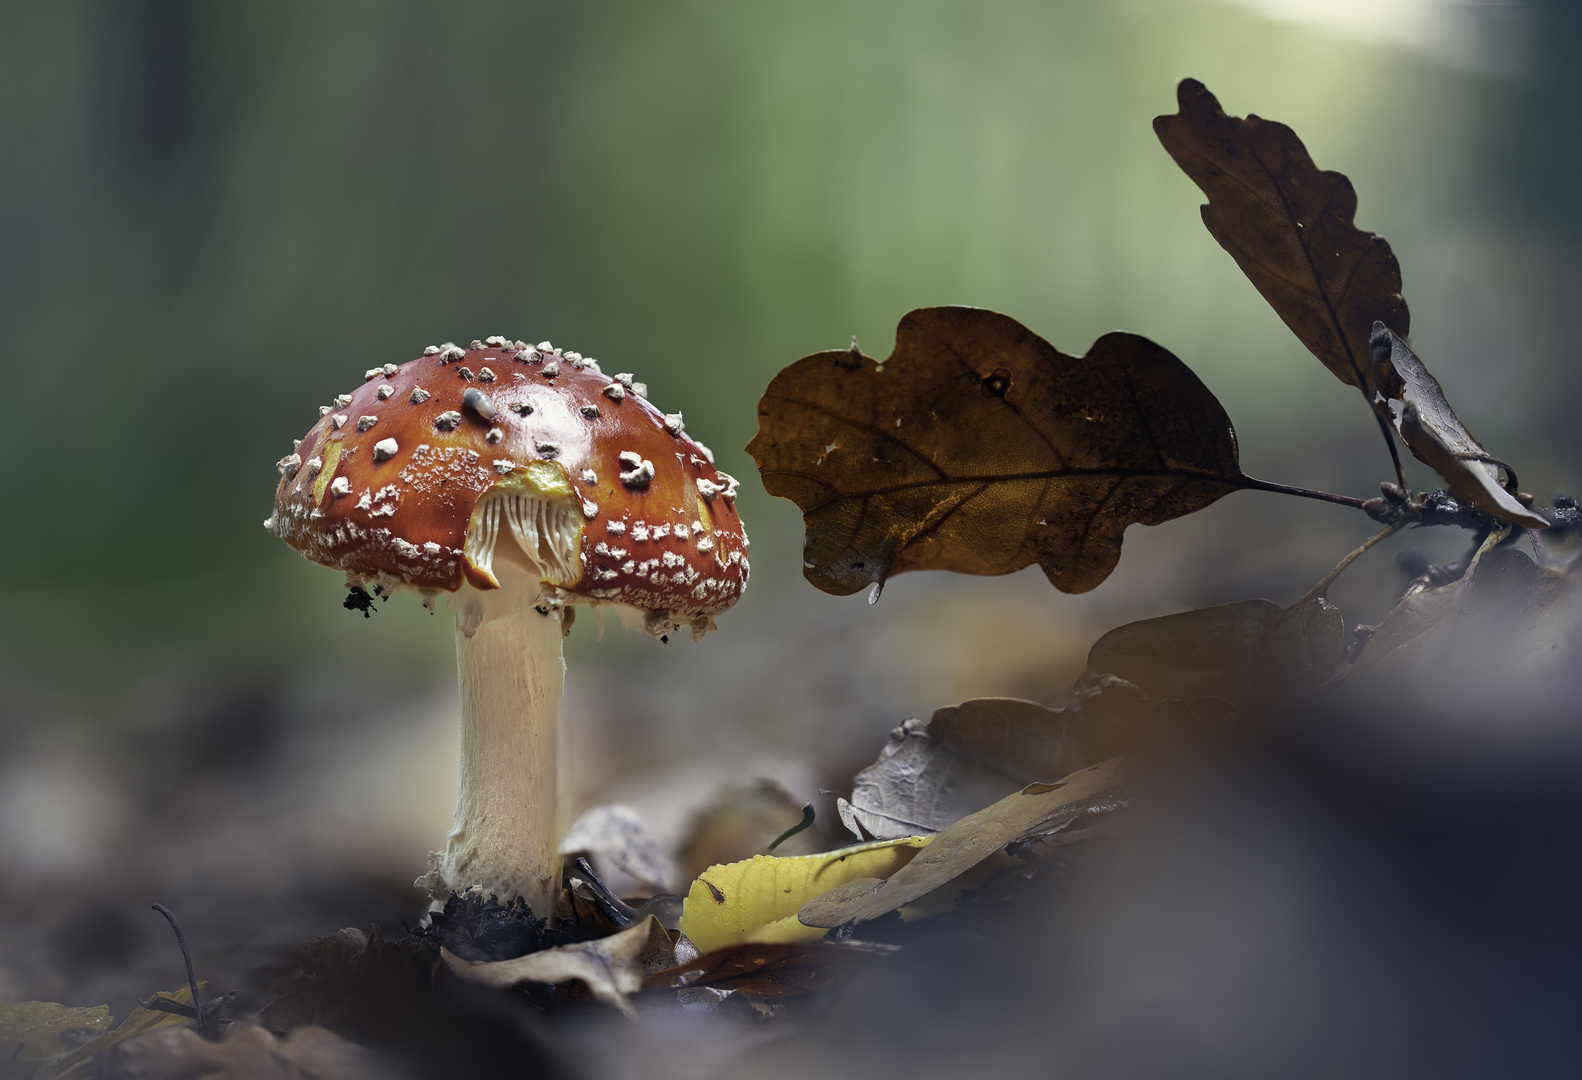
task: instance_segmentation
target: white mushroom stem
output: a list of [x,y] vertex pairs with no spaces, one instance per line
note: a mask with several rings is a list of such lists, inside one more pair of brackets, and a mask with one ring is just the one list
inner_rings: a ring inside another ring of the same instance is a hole
[[454,599],[461,714],[460,774],[454,824],[444,852],[431,853],[429,873],[417,882],[439,903],[451,892],[462,893],[475,886],[505,902],[520,894],[539,918],[550,915],[559,890],[557,771],[557,726],[564,681],[561,614],[558,605],[547,615],[538,611],[539,585],[514,569],[495,564],[504,588],[486,593],[465,587]]

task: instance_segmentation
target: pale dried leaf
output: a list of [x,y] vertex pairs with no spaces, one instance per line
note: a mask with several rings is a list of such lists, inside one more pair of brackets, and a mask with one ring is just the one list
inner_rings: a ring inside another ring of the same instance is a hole
[[1090,762],[1084,743],[1080,705],[1058,710],[1014,698],[981,698],[937,710],[928,722],[913,717],[892,731],[876,762],[856,775],[849,809],[853,821],[877,839],[932,833],[1034,781],[1061,777]]
[[528,982],[555,984],[582,982],[593,997],[631,1016],[636,1013],[627,998],[640,990],[646,975],[675,965],[672,941],[656,917],[650,915],[638,924],[604,938],[541,950],[521,957],[502,961],[467,961],[442,948],[443,963],[459,978],[493,988],[502,989]]
[[675,877],[675,867],[636,810],[623,804],[610,803],[593,806],[580,815],[560,844],[559,853],[569,858],[584,855],[592,857],[597,867],[612,866],[636,881],[662,892],[672,888]]
[[1437,380],[1405,342],[1383,323],[1374,323],[1372,341],[1375,366],[1393,370],[1400,385],[1398,396],[1390,398],[1396,429],[1415,457],[1438,472],[1458,498],[1499,520],[1538,530],[1547,529],[1547,521],[1522,505],[1500,484],[1498,465],[1476,459],[1489,456],[1456,415]]
[[879,891],[841,903],[833,902],[820,893],[820,904],[810,911],[806,905],[797,914],[808,925],[831,927],[850,922],[869,921],[915,901],[944,886],[1020,838],[1058,826],[1065,819],[1092,812],[1107,812],[1126,803],[1123,787],[1127,776],[1126,760],[1117,758],[1081,770],[1053,785],[1035,784],[941,830],[906,866],[890,874]]

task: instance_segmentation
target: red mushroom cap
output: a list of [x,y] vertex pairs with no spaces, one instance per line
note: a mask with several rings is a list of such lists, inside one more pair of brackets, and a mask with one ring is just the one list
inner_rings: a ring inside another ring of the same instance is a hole
[[580,354],[493,337],[470,348],[431,346],[419,360],[368,370],[363,386],[337,399],[279,467],[281,477],[268,527],[306,557],[362,580],[426,591],[500,587],[491,566],[496,543],[509,531],[535,559],[545,583],[594,602],[622,603],[687,619],[721,613],[739,599],[748,577],[747,539],[735,507],[736,480],[715,470],[710,452],[684,432],[680,414],[664,415],[645,399],[646,388],[628,375],[607,376]]

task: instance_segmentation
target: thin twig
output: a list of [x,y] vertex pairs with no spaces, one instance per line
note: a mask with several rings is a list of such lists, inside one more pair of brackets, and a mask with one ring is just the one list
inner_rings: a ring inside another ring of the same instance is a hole
[[1375,545],[1397,532],[1407,524],[1408,519],[1404,516],[1393,524],[1366,540],[1358,547],[1346,555],[1334,568],[1299,600],[1292,607],[1298,607],[1312,600],[1326,595],[1327,590],[1346,568]]
[[815,822],[815,807],[811,802],[803,807],[803,816],[800,822],[784,832],[768,845],[765,851],[772,852],[784,841],[808,828]]
[[1244,474],[1237,483],[1244,489],[1262,490],[1286,494],[1338,504],[1360,509],[1365,506],[1365,500],[1316,490],[1280,484],[1257,479]]
[[1395,437],[1389,422],[1379,409],[1373,405],[1365,389],[1363,394],[1378,424],[1390,454],[1399,485],[1405,489],[1409,489],[1402,462],[1397,449]]
[[189,948],[183,933],[174,916],[168,908],[161,904],[152,904],[151,909],[160,913],[166,918],[174,932],[182,953],[188,978],[193,1008],[197,1014],[197,1021],[201,1033],[205,1028],[205,1021],[197,982],[195,976]]

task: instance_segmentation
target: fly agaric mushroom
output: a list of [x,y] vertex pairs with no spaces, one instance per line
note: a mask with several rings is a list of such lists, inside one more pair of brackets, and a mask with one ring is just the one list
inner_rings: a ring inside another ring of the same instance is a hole
[[610,377],[575,352],[492,337],[469,348],[431,345],[420,359],[368,370],[363,386],[321,409],[321,418],[278,466],[281,475],[268,528],[309,559],[346,572],[349,587],[382,596],[404,588],[419,592],[432,611],[433,597],[448,592],[455,617],[462,720],[460,781],[454,828],[419,882],[435,900],[476,887],[507,902],[520,894],[535,912],[548,915],[560,883],[557,849],[556,728],[564,675],[561,641],[574,603],[626,605],[641,612],[646,631],[662,640],[685,626],[699,639],[740,596],[748,579],[747,539],[734,505],[738,482],[714,468],[710,451],[684,433],[681,414],[664,415],[646,400],[646,387],[625,373]]

